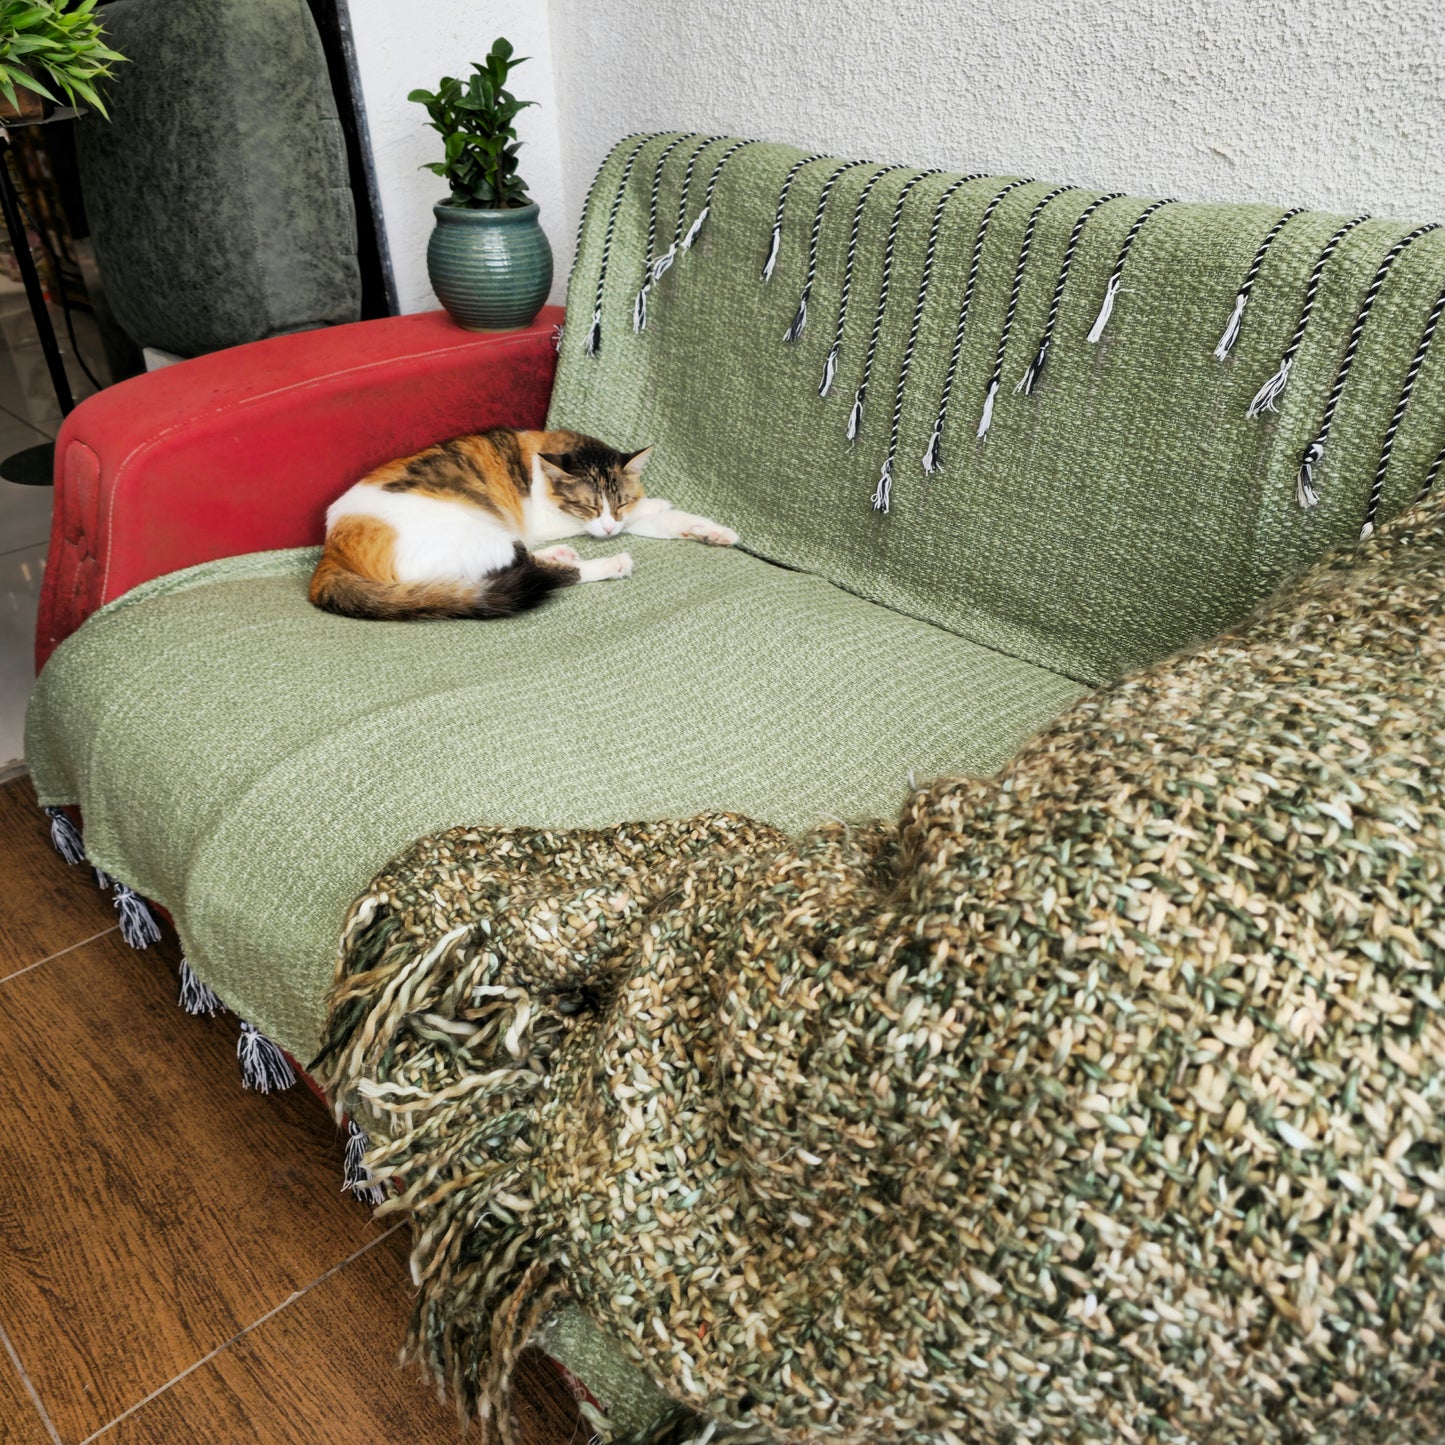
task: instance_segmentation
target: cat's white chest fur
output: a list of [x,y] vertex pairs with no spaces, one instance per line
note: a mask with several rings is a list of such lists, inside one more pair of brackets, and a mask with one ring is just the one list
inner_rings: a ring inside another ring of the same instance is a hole
[[392,561],[397,580],[404,583],[443,581],[477,582],[513,562],[515,540],[502,523],[473,507],[410,491],[390,492],[373,484],[357,483],[335,501],[327,511],[328,529],[340,518],[352,515],[369,517],[392,526],[396,535]]

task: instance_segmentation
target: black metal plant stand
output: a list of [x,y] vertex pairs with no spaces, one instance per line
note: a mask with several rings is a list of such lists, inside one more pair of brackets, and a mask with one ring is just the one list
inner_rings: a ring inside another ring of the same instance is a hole
[[[10,147],[9,130],[74,118],[77,112],[67,107],[42,118],[7,121],[0,128],[0,206],[59,407],[63,417],[73,411],[75,403],[36,267],[33,260],[17,194],[6,161]],[[0,461],[0,475],[12,482],[30,485],[53,484],[54,442],[47,442],[24,449]]]

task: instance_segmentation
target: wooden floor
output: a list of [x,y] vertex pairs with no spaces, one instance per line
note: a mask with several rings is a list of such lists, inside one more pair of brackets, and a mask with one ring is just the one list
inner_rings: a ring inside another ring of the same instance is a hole
[[[26,1445],[276,1442],[456,1444],[458,1422],[415,1371],[394,1366],[410,1310],[405,1228],[377,1226],[366,1208],[340,1192],[341,1141],[325,1110],[304,1086],[265,1098],[240,1089],[235,1056],[236,1019],[190,1017],[175,1006],[177,950],[172,937],[141,953],[121,942],[109,898],[93,886],[88,868],[66,866],[53,851],[27,779],[0,785],[0,1280],[0,1443]],[[548,1361],[535,1354],[527,1359],[519,1415],[532,1445],[563,1445],[586,1438],[569,1395]]]

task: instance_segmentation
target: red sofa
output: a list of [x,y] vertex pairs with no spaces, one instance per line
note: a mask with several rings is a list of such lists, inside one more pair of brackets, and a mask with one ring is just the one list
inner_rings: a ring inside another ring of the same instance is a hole
[[208,355],[119,384],[90,399],[67,419],[57,439],[54,515],[36,633],[36,667],[97,608],[151,577],[225,556],[321,542],[325,507],[351,482],[375,466],[440,439],[497,425],[539,427],[545,419],[556,363],[553,334],[564,312],[548,306],[526,330],[503,333],[464,332],[441,311],[351,324],[270,339]]

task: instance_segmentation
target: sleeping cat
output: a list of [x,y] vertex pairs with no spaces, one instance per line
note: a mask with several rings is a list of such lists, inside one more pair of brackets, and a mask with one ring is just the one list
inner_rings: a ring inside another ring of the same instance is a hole
[[517,431],[499,428],[445,442],[376,469],[341,495],[327,510],[325,546],[309,587],[309,599],[320,608],[346,616],[371,619],[498,618],[530,610],[560,587],[631,575],[632,559],[626,552],[583,562],[571,547],[555,545],[534,551],[538,544],[581,534],[602,538],[625,533],[652,538],[686,538],[731,547],[738,539],[732,530],[644,495],[640,479],[651,448],[625,454],[592,437],[569,431]]

